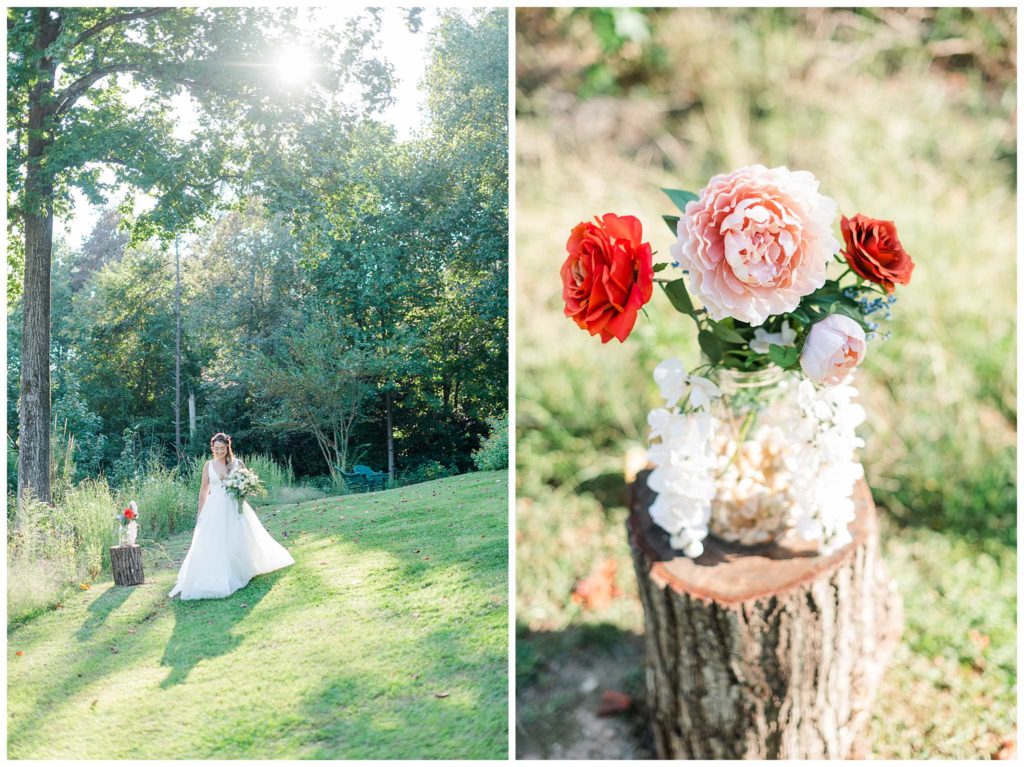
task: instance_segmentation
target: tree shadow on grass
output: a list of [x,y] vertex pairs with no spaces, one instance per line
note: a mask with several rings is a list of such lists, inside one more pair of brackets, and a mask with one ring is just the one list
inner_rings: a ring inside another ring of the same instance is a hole
[[277,582],[285,571],[279,570],[272,573],[257,576],[246,586],[223,599],[181,601],[175,598],[171,603],[175,621],[171,636],[166,645],[159,665],[171,668],[169,674],[160,684],[162,690],[184,682],[192,669],[203,660],[227,654],[239,646],[243,638],[232,633],[232,629],[247,616]]
[[606,519],[608,518],[612,509],[627,507],[627,498],[628,486],[621,469],[612,471],[606,471],[580,482],[576,487],[576,494],[588,493],[592,495],[603,510]]
[[103,625],[112,612],[123,604],[133,593],[136,587],[130,586],[118,586],[112,584],[102,595],[92,601],[87,608],[89,616],[76,633],[76,638],[83,642],[91,639],[96,629]]
[[[654,759],[653,742],[647,723],[645,698],[643,637],[608,623],[572,626],[560,631],[531,631],[521,624],[517,626],[516,659],[516,759]],[[598,716],[602,695],[607,689],[625,693],[633,700],[629,710],[609,716]]]
[[507,714],[508,710],[507,658],[504,647],[481,647],[468,639],[465,632],[446,627],[414,638],[396,655],[393,670],[355,675],[351,670],[330,670],[323,684],[303,701],[301,711],[311,733],[302,758],[325,759],[502,759],[508,756]]
[[131,663],[132,648],[123,646],[124,637],[115,632],[115,636],[102,636],[104,625],[116,609],[121,606],[137,591],[141,592],[139,598],[146,613],[140,620],[131,622],[137,633],[132,644],[144,646],[143,638],[154,626],[167,598],[151,590],[154,584],[148,581],[144,585],[133,587],[118,587],[111,585],[107,591],[93,598],[86,609],[94,616],[88,618],[76,633],[72,651],[59,670],[47,673],[35,681],[33,688],[37,699],[31,711],[15,722],[10,710],[8,714],[8,749],[13,742],[38,730],[38,718],[60,716],[60,707],[73,700],[81,691],[100,680],[123,670],[126,663]]

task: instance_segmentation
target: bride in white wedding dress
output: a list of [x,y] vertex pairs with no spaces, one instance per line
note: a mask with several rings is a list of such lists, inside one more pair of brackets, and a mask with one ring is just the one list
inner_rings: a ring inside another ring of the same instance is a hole
[[210,440],[214,458],[204,466],[199,499],[199,511],[191,545],[179,571],[177,582],[168,596],[179,594],[183,600],[225,597],[247,584],[253,576],[274,571],[294,563],[292,556],[267,532],[250,506],[243,501],[240,514],[237,500],[224,486],[223,481],[240,460],[234,458],[230,437],[219,432]]

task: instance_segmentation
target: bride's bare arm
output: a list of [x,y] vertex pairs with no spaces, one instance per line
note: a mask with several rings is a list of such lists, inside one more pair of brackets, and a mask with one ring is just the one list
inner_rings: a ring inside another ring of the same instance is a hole
[[209,462],[205,463],[203,468],[201,486],[199,496],[197,516],[201,513],[207,495],[209,490],[208,483],[208,466]]

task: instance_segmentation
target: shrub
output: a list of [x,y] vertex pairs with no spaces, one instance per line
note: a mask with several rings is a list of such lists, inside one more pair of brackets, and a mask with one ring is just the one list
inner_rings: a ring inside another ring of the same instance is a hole
[[482,442],[478,450],[473,453],[474,466],[481,471],[507,469],[508,465],[509,432],[507,416],[487,419],[490,429],[490,433]]
[[432,460],[401,473],[399,481],[396,484],[400,486],[420,483],[434,480],[453,475],[455,471],[434,460]]
[[122,436],[123,445],[121,454],[114,462],[109,476],[113,485],[117,487],[122,487],[139,479],[142,474],[143,462],[140,457],[142,452],[140,439],[136,430],[130,429],[125,429]]

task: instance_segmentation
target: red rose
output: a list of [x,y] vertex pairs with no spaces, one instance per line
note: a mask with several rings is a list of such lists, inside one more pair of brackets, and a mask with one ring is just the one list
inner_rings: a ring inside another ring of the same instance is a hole
[[582,222],[574,228],[566,246],[569,255],[561,268],[565,314],[593,335],[600,334],[603,344],[614,338],[623,343],[633,329],[639,309],[650,300],[653,292],[653,275],[652,250],[649,243],[642,243],[642,228],[639,220],[632,216],[619,216],[610,213],[596,219],[596,223]]
[[132,509],[128,508],[129,509],[125,509],[123,513],[124,517],[130,520],[135,519],[137,515]]
[[882,285],[889,294],[894,293],[895,283],[908,284],[914,267],[913,261],[900,243],[894,222],[874,219],[858,214],[850,219],[842,216],[841,227],[846,246],[843,254],[850,267],[859,275],[865,279]]

